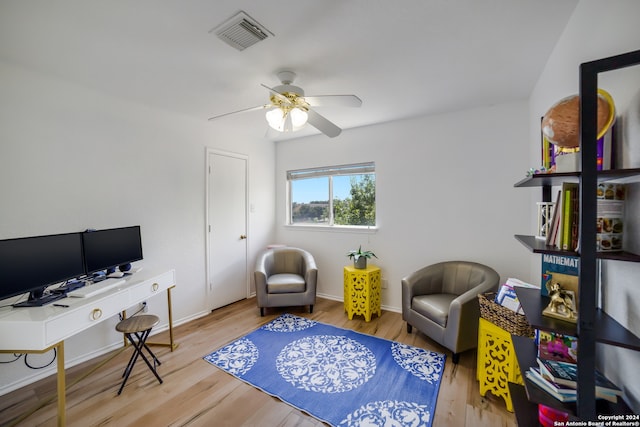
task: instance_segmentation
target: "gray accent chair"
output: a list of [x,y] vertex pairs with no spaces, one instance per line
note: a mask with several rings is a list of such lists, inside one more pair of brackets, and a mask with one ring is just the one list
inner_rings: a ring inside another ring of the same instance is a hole
[[261,316],[264,316],[264,307],[303,306],[308,306],[311,314],[316,297],[317,277],[317,267],[313,256],[303,249],[291,247],[279,247],[266,250],[259,254],[256,260],[254,273],[257,301]]
[[458,364],[460,353],[477,347],[480,312],[477,294],[497,291],[500,278],[495,270],[485,265],[467,261],[447,261],[425,267],[402,279],[402,315],[407,324],[407,330],[410,334],[413,326],[430,338],[451,351],[453,355],[453,363]]

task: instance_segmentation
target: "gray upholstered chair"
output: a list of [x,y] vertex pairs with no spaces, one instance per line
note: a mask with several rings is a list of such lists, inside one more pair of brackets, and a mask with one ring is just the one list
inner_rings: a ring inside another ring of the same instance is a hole
[[264,307],[303,306],[309,305],[310,314],[312,312],[316,297],[317,275],[317,269],[315,261],[312,255],[303,249],[291,247],[278,247],[263,251],[257,258],[254,271],[257,302],[261,316],[264,316]]
[[477,295],[486,292],[497,291],[500,279],[498,273],[490,267],[478,263],[465,261],[447,261],[425,267],[402,279],[402,315],[407,324],[407,330],[410,334],[413,326],[444,347],[452,351],[454,363],[458,363],[460,353],[477,347],[477,336],[480,313]]

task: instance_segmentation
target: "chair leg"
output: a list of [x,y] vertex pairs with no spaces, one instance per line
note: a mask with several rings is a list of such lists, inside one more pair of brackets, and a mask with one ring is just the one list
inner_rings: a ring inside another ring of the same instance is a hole
[[453,363],[457,365],[459,361],[460,355],[460,353],[453,353],[452,358]]
[[313,313],[313,304],[311,304],[309,308],[309,313]]
[[[125,333],[125,335],[134,348],[134,352],[127,365],[123,374],[123,381],[118,391],[118,395],[120,395],[127,381],[138,358],[141,357],[160,383],[162,385],[163,381],[157,372],[156,366],[161,364],[153,352],[146,346],[146,341],[152,329],[149,329],[138,333]],[[143,352],[143,349],[147,349],[153,361],[153,367]],[[136,340],[133,339],[135,335]]]
[[411,334],[412,332],[412,324],[411,326],[408,322],[407,325],[407,333]]
[[262,307],[260,307],[260,313],[261,317],[264,317],[264,308]]

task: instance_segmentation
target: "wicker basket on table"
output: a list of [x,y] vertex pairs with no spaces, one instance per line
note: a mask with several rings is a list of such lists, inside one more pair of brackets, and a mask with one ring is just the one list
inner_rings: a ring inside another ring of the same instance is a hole
[[489,321],[497,326],[514,335],[526,337],[534,337],[534,329],[527,321],[524,315],[517,313],[510,309],[502,306],[495,302],[496,292],[491,292],[478,295],[481,317]]

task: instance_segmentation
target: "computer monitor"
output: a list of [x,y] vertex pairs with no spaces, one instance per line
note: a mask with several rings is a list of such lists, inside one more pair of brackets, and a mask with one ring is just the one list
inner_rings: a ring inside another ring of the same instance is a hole
[[22,306],[36,306],[43,305],[64,296],[57,297],[44,295],[44,291],[48,286],[85,275],[81,232],[0,240],[0,299],[4,299],[29,292],[29,299],[17,305]]
[[82,232],[82,237],[84,249],[85,269],[87,274],[91,274],[103,270],[107,270],[136,261],[143,259],[140,226],[126,227]]

